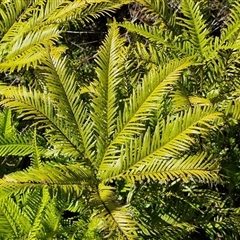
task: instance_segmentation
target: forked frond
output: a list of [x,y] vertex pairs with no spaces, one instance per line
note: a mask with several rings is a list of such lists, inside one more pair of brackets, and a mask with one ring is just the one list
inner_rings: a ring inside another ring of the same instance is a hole
[[95,95],[93,101],[93,119],[95,127],[98,137],[97,143],[98,155],[98,160],[100,162],[105,150],[109,144],[114,133],[116,129],[118,108],[119,104],[117,94],[118,96],[117,88],[122,76],[124,68],[123,61],[123,49],[122,49],[124,41],[120,36],[116,23],[113,23],[109,31],[107,36],[99,50],[96,62],[98,66],[96,70],[98,78],[96,82]]
[[118,237],[124,236],[125,238],[130,240],[133,239],[137,239],[137,223],[133,219],[126,206],[121,206],[116,197],[114,192],[114,188],[100,184],[99,189],[99,194],[93,194],[90,203],[93,207],[95,211],[93,217],[93,219],[97,217],[100,221],[98,227],[100,231],[105,231],[108,233],[105,238],[111,237],[111,235]]
[[145,135],[137,138],[128,144],[121,150],[121,154],[114,158],[109,156],[101,167],[102,172],[101,176],[105,179],[119,178],[126,173],[126,176],[132,172],[136,174],[135,177],[144,173],[149,174],[158,174],[158,169],[161,169],[162,163],[166,160],[173,158],[173,161],[176,161],[180,155],[189,150],[195,143],[195,139],[196,135],[201,135],[203,138],[210,130],[215,128],[217,123],[221,120],[222,114],[218,112],[211,106],[201,107],[199,106],[180,113],[171,117],[170,115],[162,125],[160,130],[160,124],[157,124],[153,136],[152,136],[149,128]]
[[106,169],[111,169],[112,163],[112,159],[118,149],[117,150],[117,145],[121,145],[132,139],[135,134],[139,135],[145,128],[144,122],[148,120],[152,116],[152,112],[157,110],[163,94],[166,94],[177,81],[182,71],[192,63],[188,59],[184,59],[180,60],[174,60],[157,70],[154,69],[150,70],[143,80],[141,85],[139,84],[137,88],[133,93],[129,101],[125,103],[124,109],[123,113],[119,113],[117,131],[114,137],[106,151],[103,159],[100,166],[99,171],[101,174],[101,171],[106,171]]

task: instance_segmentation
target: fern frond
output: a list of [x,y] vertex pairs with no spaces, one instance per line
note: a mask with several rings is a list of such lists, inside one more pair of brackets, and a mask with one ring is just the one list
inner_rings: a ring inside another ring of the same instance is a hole
[[192,181],[212,183],[210,182],[219,182],[219,178],[218,174],[219,168],[216,162],[210,158],[212,157],[206,158],[207,154],[203,153],[192,156],[178,160],[173,159],[167,160],[158,160],[156,159],[152,162],[148,164],[141,164],[141,166],[137,164],[133,166],[124,174],[123,174],[122,178],[126,179],[132,182],[146,179],[154,181],[157,181],[165,183],[169,181],[172,181],[176,179],[180,179],[186,182]]
[[121,176],[125,170],[127,176],[131,171],[135,172],[137,178],[137,172],[141,175],[144,171],[155,174],[155,171],[158,171],[158,167],[161,167],[161,162],[173,158],[173,161],[176,161],[182,153],[188,151],[195,142],[194,136],[202,134],[202,137],[212,129],[214,129],[217,122],[221,121],[222,114],[216,111],[210,106],[205,107],[195,107],[172,117],[169,116],[167,120],[162,123],[161,130],[159,124],[157,125],[153,136],[151,136],[150,129],[145,133],[144,137],[141,136],[130,143],[130,145],[126,145],[115,158],[108,158],[101,166],[102,171],[101,176],[105,179],[117,178]]
[[[41,196],[41,200],[42,201],[38,202],[38,207],[37,212],[32,213],[31,226],[29,230],[28,237],[28,239],[35,239],[40,237],[44,237],[44,231],[43,218],[46,222],[46,219],[44,219],[49,217],[47,210],[47,209],[50,204],[50,201],[51,197],[49,193],[47,188],[43,188],[42,191]],[[29,211],[31,211],[30,209]]]
[[125,206],[121,206],[118,202],[114,193],[114,188],[100,184],[99,189],[99,194],[94,194],[91,199],[90,204],[94,207],[95,211],[93,218],[97,218],[101,220],[98,226],[100,231],[106,231],[109,233],[105,236],[110,238],[112,234],[116,236],[116,231],[119,237],[124,236],[128,239],[137,239],[137,225],[130,214]]
[[203,17],[200,11],[199,4],[200,3],[196,3],[192,0],[182,0],[181,5],[181,9],[186,18],[182,19],[181,18],[182,22],[180,24],[181,26],[186,27],[186,34],[191,36],[188,39],[190,43],[194,46],[195,49],[201,56],[204,60],[206,54],[208,50],[209,41],[208,37],[207,37],[209,33],[207,29],[207,27],[203,19]]
[[225,28],[222,30],[221,37],[221,44],[224,45],[226,44],[231,46],[232,45],[237,42],[236,41],[237,39],[239,43],[240,24],[240,13],[239,15],[240,9],[240,4],[239,2],[235,2],[231,5],[233,6],[231,10],[231,12],[227,20],[227,28]]
[[54,49],[49,49],[48,56],[45,57],[43,62],[44,62],[46,66],[39,68],[41,69],[41,73],[44,77],[43,82],[45,83],[46,91],[48,91],[50,98],[57,108],[58,115],[67,122],[72,124],[67,127],[72,129],[71,133],[74,139],[77,139],[79,145],[81,145],[87,159],[91,160],[93,163],[93,155],[92,148],[94,144],[93,135],[92,136],[93,129],[93,125],[88,116],[89,115],[85,106],[79,95],[79,89],[77,85],[77,82],[70,68],[66,59],[60,59],[55,53]]
[[12,124],[12,114],[10,109],[4,109],[2,113],[0,113],[0,133],[1,135],[6,137],[7,138],[11,136],[11,134],[13,131],[14,130]]
[[[15,134],[8,138],[5,137],[0,135],[0,156],[5,156],[9,155],[18,156],[25,156],[30,154],[34,152],[34,147],[32,144],[32,133],[28,132],[30,133],[20,134]],[[39,147],[39,152],[45,153],[45,149],[42,147]]]
[[72,129],[65,126],[67,125],[61,117],[59,118],[49,96],[45,94],[35,91],[29,91],[24,87],[12,87],[0,86],[0,94],[5,97],[1,102],[1,104],[20,113],[24,119],[35,119],[37,124],[41,127],[50,128],[48,134],[52,133],[51,145],[52,144],[57,147],[59,151],[63,151],[67,154],[74,156],[78,156],[82,154],[81,146],[77,140],[72,136]]
[[143,10],[150,16],[148,17],[152,17],[152,19],[156,19],[154,24],[159,24],[163,23],[166,27],[172,30],[175,30],[172,28],[174,28],[176,20],[176,14],[173,10],[169,8],[168,3],[169,5],[168,1],[164,0],[155,1],[147,0],[140,0],[137,2],[139,2],[144,6]]
[[154,26],[148,26],[147,24],[143,24],[141,25],[128,22],[123,22],[125,23],[118,24],[118,26],[126,28],[128,31],[137,33],[138,34],[154,42],[156,42],[159,44],[161,44],[167,47],[174,48],[175,46],[169,41],[175,41],[173,40],[171,35],[168,34],[171,34],[167,32],[162,28],[161,28]]
[[117,119],[118,106],[117,87],[121,80],[121,77],[123,73],[124,67],[123,63],[122,50],[124,40],[120,37],[118,28],[115,22],[113,24],[109,31],[108,35],[100,48],[96,62],[98,66],[96,70],[98,76],[98,80],[96,81],[95,96],[93,100],[93,107],[94,111],[93,115],[93,119],[97,134],[99,137],[97,143],[97,149],[100,151],[98,155],[98,161],[100,161],[102,156],[110,141],[113,135],[116,128],[117,123],[116,119]]
[[14,23],[22,12],[28,5],[30,1],[31,0],[24,0],[20,1],[16,0],[11,0],[13,1],[1,1],[0,8],[1,21],[0,22],[0,32],[1,34],[6,33],[9,29]]
[[[38,168],[42,167],[42,163],[40,159],[42,153],[41,152],[38,145],[37,140],[37,132],[35,127],[34,131],[33,140],[32,146],[33,144],[34,150],[31,157],[31,165],[33,168],[40,169]],[[45,154],[45,151],[44,152]]]
[[[57,9],[51,13],[46,22],[46,24],[53,23],[60,23],[77,20],[82,22],[83,23],[88,23],[93,21],[93,19],[97,18],[102,15],[107,15],[112,12],[119,8],[124,4],[127,4],[131,2],[131,0],[115,0],[110,2],[109,0],[90,0],[86,2],[85,2],[81,0],[75,0],[74,2],[70,2],[66,3],[61,0],[62,4],[57,4],[59,5]],[[52,6],[51,2],[46,5],[46,9],[50,9],[48,5]]]
[[185,93],[187,92],[183,92],[175,90],[172,95],[173,99],[173,107],[174,111],[179,111],[186,110],[190,107],[197,106],[204,106],[211,105],[211,101],[208,99],[197,96],[189,96]]
[[4,176],[0,181],[0,190],[1,194],[0,199],[7,197],[14,193],[21,193],[30,190],[48,188],[51,194],[53,195],[57,194],[61,195],[61,193],[70,194],[70,192],[75,195],[80,195],[83,189],[88,186],[85,182],[90,181],[91,177],[91,172],[82,164],[70,164],[66,166],[61,164],[48,163],[43,165],[40,169],[38,169],[31,167],[24,171],[15,172]]
[[223,102],[221,107],[222,109],[223,110],[224,110],[226,114],[233,117],[234,119],[239,120],[240,118],[240,99],[238,98],[237,98],[233,100],[228,100],[227,102],[227,100]]
[[152,116],[152,112],[157,110],[161,99],[163,94],[166,94],[177,81],[182,71],[192,63],[188,59],[184,59],[182,60],[175,60],[163,67],[159,70],[152,69],[145,77],[142,82],[142,84],[137,86],[136,92],[134,91],[129,101],[125,105],[123,113],[119,115],[118,122],[117,131],[106,152],[100,166],[99,170],[100,174],[103,169],[105,173],[106,168],[111,169],[109,166],[112,165],[112,158],[118,150],[116,146],[132,139],[135,134],[139,135],[145,127],[143,122],[147,120]]
[[15,16],[21,9],[22,11],[20,17],[14,21],[8,17],[9,14],[4,14],[3,22],[0,22],[3,29],[6,24],[8,27],[7,32],[5,33],[0,42],[0,52],[1,56],[0,71],[9,71],[19,70],[25,67],[28,69],[31,66],[36,67],[44,56],[45,46],[54,45],[54,42],[60,38],[60,33],[63,31],[58,28],[61,23],[77,20],[81,20],[86,22],[101,15],[112,11],[118,8],[123,4],[129,2],[128,0],[121,0],[111,3],[97,0],[93,0],[86,2],[81,0],[77,0],[73,2],[67,2],[63,0],[45,1],[41,0],[36,2],[30,2],[22,6],[18,3],[19,1],[10,2],[8,5],[10,11],[17,7],[17,12],[12,16]]
[[[0,228],[1,230],[0,235],[3,239],[7,239],[20,238],[24,235],[25,231],[30,225],[28,218],[21,214],[21,210],[20,208],[13,199],[9,197],[10,198],[5,198],[0,200]],[[24,228],[22,227],[25,226]]]

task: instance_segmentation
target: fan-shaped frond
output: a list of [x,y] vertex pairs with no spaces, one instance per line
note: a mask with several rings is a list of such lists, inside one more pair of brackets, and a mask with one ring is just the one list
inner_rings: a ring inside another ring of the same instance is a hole
[[[106,152],[100,166],[99,170],[100,174],[102,170],[111,169],[112,163],[113,156],[119,151],[116,146],[120,144],[123,144],[132,139],[135,134],[139,134],[145,129],[144,121],[148,120],[151,116],[153,111],[157,110],[163,94],[166,94],[177,81],[182,71],[192,63],[188,59],[181,60],[175,60],[169,63],[162,67],[158,70],[153,69],[147,74],[143,80],[141,85],[139,85],[130,98],[129,102],[126,102],[123,113],[119,115],[118,122],[117,131]],[[119,158],[116,155],[115,158]]]

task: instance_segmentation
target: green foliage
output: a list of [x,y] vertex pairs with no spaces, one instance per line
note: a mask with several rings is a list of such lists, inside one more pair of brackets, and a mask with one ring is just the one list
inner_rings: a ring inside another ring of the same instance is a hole
[[[1,61],[0,71],[11,71],[32,67],[36,68],[38,88],[0,84],[1,105],[4,109],[0,116],[0,155],[8,158],[10,154],[19,157],[26,156],[30,158],[29,166],[4,175],[0,180],[0,238],[5,239],[127,239],[195,239],[199,231],[210,239],[217,239],[220,235],[227,239],[237,239],[240,231],[239,210],[230,193],[217,190],[226,184],[225,175],[231,174],[231,168],[223,167],[227,164],[212,145],[222,143],[219,135],[224,128],[228,132],[239,118],[239,82],[233,76],[238,75],[239,51],[239,4],[233,5],[229,20],[220,37],[212,36],[200,4],[190,0],[182,0],[176,11],[165,1],[139,1],[152,20],[143,24],[126,22],[119,24],[114,21],[109,25],[108,33],[96,56],[95,79],[86,86],[86,82],[77,80],[67,57],[62,57],[65,47],[57,45],[61,30],[68,27],[64,23],[75,20],[89,23],[95,17],[113,10],[125,1],[68,1],[59,0],[16,3],[9,1],[2,2],[1,11],[9,7],[0,24],[3,34],[0,44]],[[12,110],[21,121],[27,120],[33,129],[19,133],[12,119]],[[119,26],[141,36],[127,42],[132,35],[120,35]],[[233,185],[240,179],[228,176]],[[234,86],[225,87],[230,79],[234,80]],[[237,144],[233,141],[229,144],[238,152]],[[231,120],[228,130],[226,120]],[[15,6],[17,11],[10,16]]]

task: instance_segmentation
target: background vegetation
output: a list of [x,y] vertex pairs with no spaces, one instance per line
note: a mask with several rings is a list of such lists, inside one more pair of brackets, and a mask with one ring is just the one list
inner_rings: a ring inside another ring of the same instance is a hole
[[1,81],[0,88],[1,102],[0,125],[0,239],[7,239],[213,239],[239,239],[240,227],[240,183],[239,139],[240,89],[239,61],[240,57],[240,5],[239,1],[191,0],[140,0],[136,1],[78,0],[67,1],[63,0],[2,0],[0,6],[0,69]]

